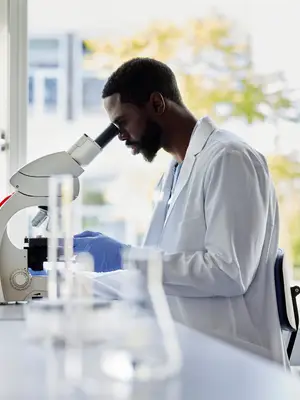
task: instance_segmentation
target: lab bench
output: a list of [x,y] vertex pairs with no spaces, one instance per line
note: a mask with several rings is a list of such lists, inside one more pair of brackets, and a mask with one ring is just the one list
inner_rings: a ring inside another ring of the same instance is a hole
[[[257,357],[241,351],[231,346],[181,325],[176,323],[177,331],[183,355],[183,367],[179,379],[162,384],[156,384],[148,385],[127,397],[123,392],[121,398],[140,400],[154,398],[158,400],[197,400],[201,399],[214,400],[226,399],[231,400],[293,400],[300,399],[300,381],[297,377],[285,372],[279,367]],[[0,371],[1,375],[0,398],[5,400],[16,399],[46,400],[51,398],[47,389],[46,368],[46,352],[42,346],[32,343],[26,338],[25,331],[24,309],[28,305],[1,305],[0,310],[0,345],[1,363]],[[100,396],[94,397],[78,393],[78,395],[72,396],[72,400],[91,399],[115,399],[111,396]],[[56,396],[51,399],[61,400],[66,397]],[[152,391],[151,396],[146,393]],[[92,361],[93,351],[90,355]]]

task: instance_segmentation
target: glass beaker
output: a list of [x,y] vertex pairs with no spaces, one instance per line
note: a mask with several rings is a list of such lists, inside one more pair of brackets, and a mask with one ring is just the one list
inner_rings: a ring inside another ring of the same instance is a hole
[[71,270],[73,251],[72,212],[73,188],[73,177],[70,175],[52,175],[49,180],[49,231],[50,235],[48,239],[48,264],[50,267],[48,273],[48,299],[53,301],[62,295],[61,291],[66,290],[70,290],[70,284],[71,274],[67,273]]
[[119,308],[118,313],[120,320],[119,326],[120,334],[115,336],[115,340],[108,340],[105,346],[100,363],[103,372],[110,377],[125,381],[141,381],[162,380],[176,375],[181,367],[181,353],[174,325],[162,284],[162,256],[160,251],[150,248],[127,248],[123,254],[123,264],[127,274],[126,278],[121,283]]
[[61,339],[64,319],[64,303],[63,294],[66,293],[67,286],[72,283],[70,278],[65,272],[71,265],[73,253],[72,216],[73,184],[73,177],[70,175],[54,175],[49,178],[48,187],[49,198],[48,203],[49,226],[48,235],[48,255],[47,262],[44,262],[44,269],[47,270],[47,281],[48,297],[39,301],[32,301],[29,306],[26,320],[28,337],[42,340],[46,337]]

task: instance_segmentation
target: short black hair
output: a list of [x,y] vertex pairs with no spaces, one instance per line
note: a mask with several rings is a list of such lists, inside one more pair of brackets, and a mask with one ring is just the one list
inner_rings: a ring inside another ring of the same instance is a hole
[[147,102],[153,92],[159,92],[166,98],[181,106],[183,105],[181,96],[174,73],[167,65],[157,60],[150,58],[139,58],[134,58],[124,63],[116,70],[111,74],[103,88],[102,94],[102,98],[105,98],[117,93],[120,94],[121,101],[141,106]]

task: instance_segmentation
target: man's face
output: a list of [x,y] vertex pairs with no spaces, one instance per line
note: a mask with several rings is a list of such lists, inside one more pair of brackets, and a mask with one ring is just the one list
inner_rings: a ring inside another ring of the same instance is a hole
[[148,106],[141,108],[129,103],[121,103],[119,94],[115,94],[104,99],[104,106],[108,114],[110,119],[120,130],[119,139],[125,142],[126,146],[130,147],[134,155],[141,153],[146,161],[151,163],[162,146],[163,131],[159,124],[153,120]]

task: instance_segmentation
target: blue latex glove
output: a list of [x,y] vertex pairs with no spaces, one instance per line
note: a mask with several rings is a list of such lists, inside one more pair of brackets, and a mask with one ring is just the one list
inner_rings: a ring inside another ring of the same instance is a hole
[[94,260],[94,266],[96,272],[108,272],[120,269],[122,268],[122,262],[121,253],[123,248],[128,246],[98,232],[85,231],[81,233],[74,236],[73,247],[74,245],[74,253],[77,254],[83,252],[88,252],[93,256]]
[[35,271],[30,268],[28,268],[28,272],[33,276],[45,276],[47,275],[47,271],[43,270],[39,271]]

